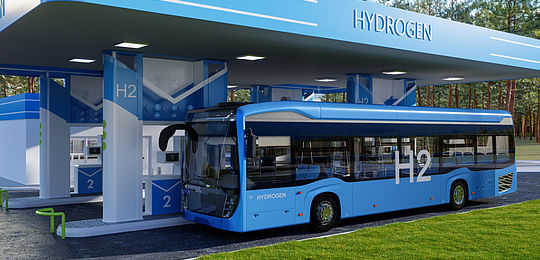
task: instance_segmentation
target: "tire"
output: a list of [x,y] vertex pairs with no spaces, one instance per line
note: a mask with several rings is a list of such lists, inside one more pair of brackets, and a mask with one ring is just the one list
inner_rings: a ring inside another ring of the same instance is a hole
[[462,181],[456,181],[452,184],[450,192],[450,206],[452,210],[458,210],[462,209],[467,202],[468,200],[468,192],[467,185]]
[[338,205],[336,201],[332,196],[327,195],[323,195],[316,198],[312,204],[310,217],[311,221],[311,225],[315,231],[320,232],[325,232],[329,230],[335,226],[339,222],[340,216],[339,209]]

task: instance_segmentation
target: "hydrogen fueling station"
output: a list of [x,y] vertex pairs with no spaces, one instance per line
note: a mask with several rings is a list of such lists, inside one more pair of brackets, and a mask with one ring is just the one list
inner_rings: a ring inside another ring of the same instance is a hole
[[[360,120],[373,125],[380,121],[399,122],[438,121],[439,132],[461,128],[448,122],[486,126],[477,133],[512,131],[512,117],[499,111],[469,114],[458,109],[440,109],[436,111],[416,107],[416,87],[462,83],[540,77],[540,41],[516,35],[357,0],[330,1],[318,0],[233,1],[188,0],[106,1],[0,0],[0,74],[40,77],[40,93],[0,98],[0,176],[26,186],[39,186],[39,196],[9,199],[10,210],[103,202],[103,218],[66,222],[65,237],[86,237],[182,225],[187,220],[238,232],[277,227],[276,214],[290,214],[286,222],[292,224],[310,222],[310,205],[320,198],[286,183],[279,192],[249,192],[250,187],[276,188],[271,184],[255,181],[246,183],[233,178],[245,178],[246,169],[223,175],[203,188],[227,189],[228,185],[237,187],[238,191],[214,196],[222,201],[207,212],[220,212],[208,219],[185,209],[195,202],[183,195],[206,191],[186,183],[186,169],[199,161],[188,154],[207,146],[242,144],[246,149],[224,148],[219,153],[208,147],[207,158],[222,156],[221,171],[225,172],[239,156],[250,159],[250,145],[262,148],[291,146],[298,165],[322,159],[302,150],[316,144],[310,139],[282,139],[288,135],[308,136],[301,131],[318,128],[316,120],[341,124],[352,120],[361,111],[370,112]],[[500,133],[484,138],[470,138],[476,142],[486,139],[486,145],[465,151],[452,150],[464,164],[468,152],[474,165],[480,164],[483,156],[498,169],[511,166],[500,161],[511,158],[511,140],[500,146]],[[515,175],[494,171],[481,182],[463,187],[469,199],[499,195],[516,190]],[[447,190],[455,190],[456,186],[432,175],[433,182],[440,181],[445,192],[423,193],[428,202],[413,207],[448,203]],[[337,179],[354,182],[368,177],[355,175],[351,167],[334,163],[324,171]],[[399,154],[389,159],[396,164],[396,171],[413,170],[413,157],[440,158],[428,148],[410,156],[409,167]],[[229,89],[249,89],[252,104],[245,106],[227,101]],[[333,105],[315,102],[318,94],[346,93],[347,104]],[[220,139],[198,125],[202,121],[209,123],[227,121],[235,127],[214,125],[233,139]],[[348,210],[343,205],[347,200],[330,197],[330,203],[320,206],[337,206],[341,217],[356,216],[364,206]],[[373,214],[399,208],[388,201],[369,201],[366,212]],[[276,177],[281,157],[268,162],[261,156],[258,171],[262,177],[271,169]],[[301,171],[296,169],[296,181],[311,180],[310,174],[323,172],[322,166],[307,166]],[[412,136],[421,130],[395,127],[375,128],[385,134],[400,129]],[[251,200],[284,199],[269,206],[270,210],[254,204]],[[394,185],[400,183],[399,174],[387,175],[380,175]],[[254,219],[236,220],[234,210],[243,212]],[[403,147],[408,142],[403,139],[387,146]],[[337,133],[349,126],[328,126]],[[410,174],[410,185],[423,179]],[[332,153],[345,157],[348,149]],[[408,177],[401,179],[401,185],[409,185]],[[317,135],[326,136],[330,133],[321,130]],[[426,144],[439,145],[427,138]],[[447,163],[441,154],[440,164]],[[272,120],[280,124],[264,124]],[[360,142],[366,147],[368,138]],[[423,146],[414,142],[410,147]],[[426,130],[425,135],[435,135]],[[62,234],[60,225],[56,232]]]

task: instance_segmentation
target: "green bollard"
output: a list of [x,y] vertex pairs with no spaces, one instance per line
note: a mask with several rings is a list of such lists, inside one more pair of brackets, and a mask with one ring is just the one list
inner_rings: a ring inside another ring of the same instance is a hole
[[4,205],[5,203],[4,209],[7,210],[8,210],[8,190],[6,190],[0,189],[0,197],[1,195],[0,201],[0,205],[1,207],[1,203],[3,198],[3,194],[5,194],[5,201]]
[[42,208],[44,209],[40,209],[35,212],[37,215],[44,216],[49,216],[50,218],[50,233],[54,233],[54,217],[57,216],[61,216],[61,234],[62,239],[65,239],[65,214],[62,212],[54,212],[54,208]]

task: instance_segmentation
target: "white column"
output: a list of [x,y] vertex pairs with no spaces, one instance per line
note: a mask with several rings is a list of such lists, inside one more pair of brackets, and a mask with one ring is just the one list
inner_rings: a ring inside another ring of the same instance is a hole
[[138,56],[136,66],[139,70],[136,72],[130,69],[113,56],[104,55],[104,103],[103,149],[103,222],[122,222],[142,219],[142,85],[142,57]]
[[69,138],[70,134],[67,119],[69,116],[69,96],[69,92],[66,88],[55,83],[50,80],[47,74],[43,74],[40,79],[40,125],[39,129],[40,133],[40,198],[62,198],[70,196],[69,148]]

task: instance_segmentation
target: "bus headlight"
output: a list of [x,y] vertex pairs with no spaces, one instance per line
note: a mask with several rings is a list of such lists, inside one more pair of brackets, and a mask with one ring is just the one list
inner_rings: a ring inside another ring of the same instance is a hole
[[231,217],[234,209],[235,204],[237,197],[236,195],[226,195],[225,201],[224,204],[222,216],[225,218],[227,218]]

